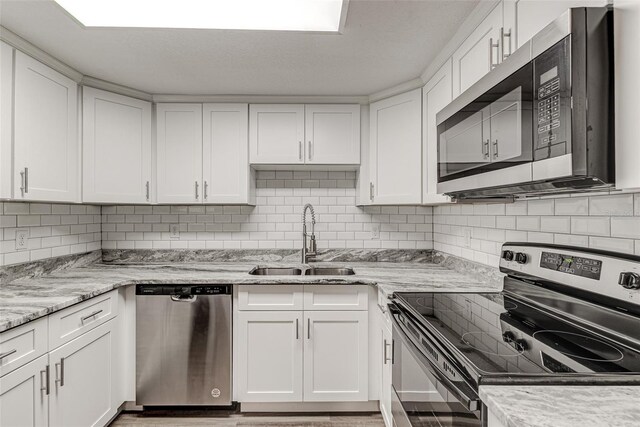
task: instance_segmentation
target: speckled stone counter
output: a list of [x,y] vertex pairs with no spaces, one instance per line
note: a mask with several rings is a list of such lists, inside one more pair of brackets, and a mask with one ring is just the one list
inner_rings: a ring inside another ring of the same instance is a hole
[[470,266],[466,264],[456,265],[453,259],[440,259],[440,264],[424,262],[356,262],[346,263],[326,262],[316,263],[325,266],[348,266],[354,268],[356,275],[350,276],[253,276],[248,274],[249,270],[257,265],[277,266],[275,265],[302,266],[291,262],[264,262],[264,258],[255,257],[257,262],[251,262],[245,257],[242,262],[192,263],[134,263],[130,258],[128,263],[97,263],[56,271],[47,275],[18,279],[2,285],[0,289],[0,332],[119,287],[137,284],[296,284],[300,283],[329,284],[358,284],[375,285],[389,296],[396,291],[442,291],[479,292],[501,289],[501,282],[497,280],[481,280],[472,268],[468,274],[459,273],[456,268],[466,272]]
[[640,387],[625,386],[483,386],[480,389],[480,398],[486,404],[490,411],[504,426],[511,427],[611,427],[640,426]]

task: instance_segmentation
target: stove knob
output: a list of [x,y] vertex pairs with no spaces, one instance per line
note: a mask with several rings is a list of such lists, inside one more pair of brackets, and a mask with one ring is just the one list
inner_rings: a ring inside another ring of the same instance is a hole
[[513,251],[508,250],[504,250],[502,254],[502,258],[507,261],[511,261],[514,259],[514,255]]
[[516,340],[516,338],[514,334],[510,331],[505,331],[502,335],[503,341],[506,343],[510,344]]
[[522,352],[526,351],[528,349],[528,345],[526,341],[523,339],[516,339],[514,342],[514,347],[517,351]]
[[631,272],[624,272],[620,274],[618,283],[622,286],[627,289],[640,289],[640,274],[635,273]]
[[524,253],[518,252],[520,253],[516,253],[515,258],[516,262],[519,264],[523,264],[527,263],[528,259],[528,256]]

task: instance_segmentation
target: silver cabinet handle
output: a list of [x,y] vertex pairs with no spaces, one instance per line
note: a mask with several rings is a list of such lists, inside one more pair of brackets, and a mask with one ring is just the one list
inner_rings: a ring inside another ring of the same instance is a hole
[[13,349],[3,353],[0,353],[0,360],[2,360],[4,358],[8,357],[8,356],[17,352],[17,349]]
[[[504,27],[501,27],[500,32],[500,40],[502,48],[501,47],[502,56],[502,60],[504,60],[510,56],[512,52],[511,43],[512,30],[510,29],[509,31],[505,32]],[[505,54],[505,38],[509,38],[509,52]]]
[[488,139],[484,142],[483,143],[483,150],[482,150],[484,159],[485,158],[489,158],[490,156],[489,150],[490,140]]
[[28,167],[25,167],[23,171],[20,172],[21,178],[21,187],[20,187],[22,195],[23,196],[28,193],[29,189],[28,184]]
[[[64,357],[60,359],[60,362],[55,364],[55,372],[56,376],[55,383],[60,385],[60,387],[64,386]],[[58,367],[60,367],[60,374],[58,377]]]
[[310,318],[307,318],[307,324],[308,330],[307,339],[310,339]]
[[198,181],[195,181],[195,199],[198,200],[199,198],[199,185]]
[[493,58],[493,49],[495,48],[499,50],[500,45],[499,41],[496,43],[493,42],[494,38],[490,38],[489,41],[489,58],[490,70],[492,70],[498,65],[497,61],[494,65]]
[[498,158],[499,157],[498,146],[498,141],[497,139],[493,142],[494,150],[494,155],[493,153],[494,158]]
[[299,320],[300,319],[296,318],[296,340],[300,339],[299,338]]
[[370,200],[373,201],[374,197],[374,186],[373,182],[370,182]]
[[207,200],[208,198],[208,182],[206,181],[204,181],[204,200]]
[[302,160],[302,141],[299,141],[299,152],[298,154],[299,160]]
[[[41,370],[40,373],[41,384],[40,391],[44,391],[46,395],[50,395],[50,366],[48,365],[47,364],[45,370]],[[42,374],[45,374],[45,378],[43,380]]]
[[308,151],[309,149],[308,155],[308,159],[311,160],[312,160],[312,142],[310,139],[308,142]]
[[148,181],[147,180],[145,185],[146,193],[146,200],[149,201],[150,199],[150,182]]
[[390,345],[385,338],[384,340],[383,340],[384,350],[384,363],[386,366],[387,362],[391,362],[391,358],[389,358],[387,353],[387,349]]
[[103,312],[102,308],[101,310],[97,310],[86,316],[81,317],[81,323],[83,323],[87,320],[94,317]]

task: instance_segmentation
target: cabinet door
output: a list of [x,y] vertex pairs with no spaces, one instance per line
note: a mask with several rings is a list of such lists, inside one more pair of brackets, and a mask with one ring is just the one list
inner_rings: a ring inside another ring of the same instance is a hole
[[370,172],[371,182],[370,187],[373,204],[419,204],[421,200],[422,153],[421,128],[421,88],[370,104]]
[[515,13],[517,25],[517,46],[520,47],[546,26],[565,12],[570,8],[575,7],[590,7],[605,6],[608,0],[556,0],[552,1],[542,0],[508,0],[509,3],[515,3]]
[[380,409],[386,426],[392,426],[393,424],[391,407],[392,385],[391,379],[392,371],[392,332],[383,319],[382,323],[381,334],[382,360],[380,364],[381,374]]
[[306,105],[305,108],[306,164],[360,164],[360,105],[322,105]]
[[456,97],[471,86],[492,69],[492,65],[499,63],[500,48],[499,44],[500,32],[503,22],[503,10],[502,3],[499,3],[493,10],[452,55],[453,67],[453,96]]
[[5,43],[0,41],[0,199],[7,199],[12,197],[12,162],[13,158],[12,139],[13,117],[13,56],[14,52],[13,48]]
[[423,183],[422,187],[423,193],[422,203],[440,203],[449,201],[448,197],[437,194],[438,165],[437,128],[436,116],[439,111],[451,102],[452,98],[452,64],[450,58],[436,73],[423,88]]
[[14,119],[14,198],[26,200],[59,201],[73,202],[78,200],[79,190],[79,161],[77,93],[77,83],[20,52],[15,52]]
[[0,425],[8,427],[46,427],[48,423],[49,397],[47,390],[47,375],[48,355],[44,355],[22,367],[0,378]]
[[299,164],[304,163],[304,105],[290,104],[255,104],[249,106],[250,114],[250,164]]
[[304,343],[304,401],[322,401],[329,402],[362,401],[368,400],[368,312],[346,311],[310,311],[304,313],[305,320]]
[[103,426],[114,416],[119,405],[115,400],[117,389],[114,379],[116,375],[115,357],[113,349],[116,344],[115,319],[104,324],[49,353],[51,367],[50,426],[73,427]]
[[303,395],[303,331],[302,312],[268,312],[246,311],[238,313],[238,323],[236,331],[238,335],[236,352],[238,365],[235,370],[237,377],[238,395],[241,402],[301,402]]
[[84,87],[83,92],[83,201],[99,203],[146,203],[151,201],[151,103],[96,89]]
[[250,169],[248,161],[248,104],[204,104],[204,135],[203,156],[204,171],[203,178],[204,182],[203,195],[205,203],[251,203]]
[[157,203],[200,203],[202,199],[202,104],[158,104],[156,108],[157,120]]

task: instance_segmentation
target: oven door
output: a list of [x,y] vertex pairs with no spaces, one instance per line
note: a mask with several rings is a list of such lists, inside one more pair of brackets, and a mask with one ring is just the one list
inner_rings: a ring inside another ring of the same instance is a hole
[[476,394],[467,386],[451,380],[453,366],[449,365],[449,373],[443,372],[436,361],[443,362],[444,354],[438,354],[437,347],[434,343],[430,345],[424,341],[426,337],[422,334],[414,334],[411,326],[406,326],[406,317],[392,306],[393,333],[392,380],[392,414],[395,426],[451,426],[470,427],[487,426],[483,415],[482,404]]
[[[438,136],[438,174],[439,192],[445,191],[466,190],[470,188],[457,188],[460,182],[466,187],[473,184],[465,178],[529,163],[533,160],[533,101],[533,66],[530,62],[475,99],[469,99],[469,103],[439,124],[437,128]],[[505,185],[504,178],[498,178],[495,183],[483,182],[483,186]],[[529,174],[518,178],[524,181],[531,181],[531,168],[528,167]],[[444,184],[456,180],[450,184]]]

